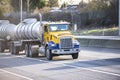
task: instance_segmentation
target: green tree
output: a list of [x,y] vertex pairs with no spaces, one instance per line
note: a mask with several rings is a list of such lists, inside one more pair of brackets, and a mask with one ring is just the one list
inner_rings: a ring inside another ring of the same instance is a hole
[[90,0],[87,6],[88,6],[87,9],[87,11],[96,11],[94,10],[98,11],[96,10],[101,10],[105,12],[106,16],[105,17],[106,20],[111,20],[112,23],[110,24],[114,24],[118,25],[118,19],[119,5],[119,0]]
[[117,25],[118,25],[119,12],[119,0],[110,0],[109,7],[109,9],[105,12],[107,13],[107,17],[109,17],[112,21],[113,19],[113,23]]
[[44,0],[38,0],[38,3],[35,3],[36,7],[40,8],[44,8],[42,7],[46,6],[46,1]]
[[2,16],[2,11],[0,7],[0,16]]
[[81,8],[85,8],[87,5],[87,3],[86,3],[82,0],[81,1],[79,4],[80,9]]
[[111,0],[91,0],[88,5],[90,11],[91,10],[104,10],[108,8],[109,4],[109,1]]
[[58,5],[58,0],[49,0],[48,3],[49,7],[57,7]]
[[8,13],[12,11],[12,6],[11,8],[10,1],[8,0],[0,0],[0,9],[2,13]]
[[65,8],[68,4],[65,2],[61,5],[61,8]]
[[[42,8],[47,5],[45,5],[45,0],[22,0],[23,2],[23,11],[28,11],[26,12],[33,11],[36,7],[41,8]],[[11,4],[13,7],[14,11],[19,11],[20,9],[20,3],[21,5],[20,0],[11,0]],[[29,11],[29,9],[30,9],[30,10]]]

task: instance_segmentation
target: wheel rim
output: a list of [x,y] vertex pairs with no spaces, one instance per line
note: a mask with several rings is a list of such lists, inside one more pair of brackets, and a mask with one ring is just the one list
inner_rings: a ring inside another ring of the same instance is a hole
[[29,56],[28,49],[28,44],[27,46],[26,44],[25,49],[26,56]]
[[13,54],[16,54],[16,50],[14,46],[13,50]]
[[30,57],[32,57],[32,54],[31,49],[29,53]]
[[13,54],[13,47],[12,43],[10,48],[11,54]]
[[49,49],[47,49],[46,54],[48,60],[50,56],[50,54]]
[[0,53],[2,50],[1,45],[0,47]]
[[1,41],[0,44],[0,51],[2,51],[1,46]]
[[3,52],[3,49],[1,41],[0,44],[0,52]]
[[32,50],[30,45],[29,54],[31,58],[32,56]]

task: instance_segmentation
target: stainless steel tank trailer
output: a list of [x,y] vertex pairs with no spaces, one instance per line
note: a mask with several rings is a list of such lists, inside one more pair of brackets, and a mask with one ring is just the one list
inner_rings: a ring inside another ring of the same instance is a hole
[[21,49],[22,51],[24,47],[25,49],[25,44],[29,43],[29,44],[33,45],[31,44],[37,44],[41,41],[38,40],[39,35],[38,35],[40,31],[38,30],[43,30],[38,28],[42,28],[40,26],[40,22],[39,22],[35,19],[26,19],[17,25],[15,25],[8,22],[10,21],[5,20],[1,20],[0,23],[0,52],[4,52],[4,50],[10,47],[10,50],[12,54],[19,54],[19,52]]

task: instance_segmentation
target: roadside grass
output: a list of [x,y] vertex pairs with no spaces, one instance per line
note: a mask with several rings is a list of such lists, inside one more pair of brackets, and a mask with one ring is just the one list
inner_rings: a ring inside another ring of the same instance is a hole
[[72,35],[89,35],[102,36],[118,36],[119,31],[118,28],[119,27],[112,27],[114,28],[109,28],[99,29],[85,30],[84,30],[70,31],[74,34]]

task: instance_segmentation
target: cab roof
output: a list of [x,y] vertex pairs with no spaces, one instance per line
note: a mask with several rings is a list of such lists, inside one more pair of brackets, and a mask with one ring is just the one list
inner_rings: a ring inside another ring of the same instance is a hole
[[47,25],[54,24],[71,24],[69,22],[65,22],[62,21],[58,22],[42,22],[43,25]]

